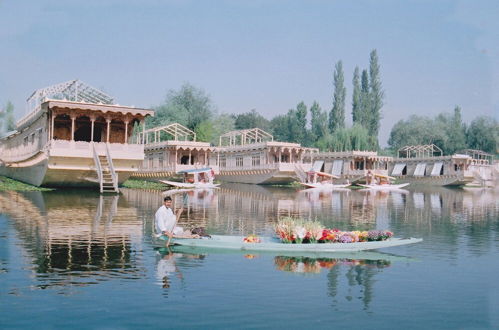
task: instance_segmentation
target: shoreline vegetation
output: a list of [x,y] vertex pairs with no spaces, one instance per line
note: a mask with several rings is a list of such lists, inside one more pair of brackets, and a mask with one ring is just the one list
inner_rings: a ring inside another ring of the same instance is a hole
[[4,176],[0,176],[0,191],[51,191],[56,190],[52,188],[48,188],[38,187],[18,181]]
[[160,190],[163,191],[168,190],[168,186],[164,184],[156,182],[141,180],[139,180],[129,179],[124,182],[123,181],[122,187],[126,188],[135,189]]

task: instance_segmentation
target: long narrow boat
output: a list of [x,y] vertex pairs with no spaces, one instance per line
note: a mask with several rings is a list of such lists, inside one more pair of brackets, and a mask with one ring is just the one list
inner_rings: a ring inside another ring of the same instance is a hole
[[208,189],[218,187],[220,184],[213,183],[214,175],[214,171],[210,168],[204,168],[200,169],[193,169],[181,171],[177,172],[184,175],[184,182],[180,182],[164,180],[158,180],[165,184],[180,188]]
[[359,186],[363,187],[364,189],[379,190],[398,190],[409,185],[411,183],[405,183],[401,184],[373,184],[369,185],[365,184],[356,184]]
[[159,180],[159,182],[172,186],[180,188],[201,189],[217,188],[220,184],[209,183],[200,183],[202,182],[194,183],[185,183],[172,181],[164,180]]
[[[322,243],[300,244],[286,244],[281,242],[278,238],[272,237],[262,237],[260,243],[250,243],[244,242],[244,237],[238,236],[212,235],[210,238],[204,237],[200,239],[180,238],[176,238],[172,240],[172,244],[193,247],[201,247],[207,249],[227,249],[254,252],[284,252],[305,253],[328,253],[345,252],[369,250],[391,247],[421,242],[422,238],[392,238],[382,241],[359,242],[351,243]],[[159,247],[164,247],[167,242],[156,239],[155,245]]]
[[301,182],[302,185],[308,188],[315,189],[330,190],[339,189],[343,189],[351,185],[349,184],[342,184],[322,183],[305,183]]
[[[255,253],[272,256],[293,257],[322,258],[344,259],[355,260],[372,260],[370,261],[380,260],[392,262],[402,261],[406,262],[418,260],[411,257],[397,255],[389,253],[377,251],[343,251],[331,253],[332,252],[324,252],[282,251],[249,251]],[[227,254],[248,253],[248,251],[217,248],[209,248],[179,245],[175,245],[168,248],[164,247],[158,248],[158,251],[165,253],[171,252],[188,254]]]

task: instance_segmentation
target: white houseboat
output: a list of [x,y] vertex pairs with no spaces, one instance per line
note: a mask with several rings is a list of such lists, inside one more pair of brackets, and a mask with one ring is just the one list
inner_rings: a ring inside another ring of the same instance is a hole
[[217,178],[223,181],[241,183],[266,184],[284,184],[299,180],[300,177],[311,168],[314,155],[319,150],[314,148],[306,148],[296,143],[282,142],[274,141],[272,135],[258,128],[232,131],[222,135],[219,140],[218,155],[218,161],[220,172]]
[[435,145],[425,145],[407,146],[398,150],[398,157],[393,159],[389,167],[390,176],[396,177],[398,182],[409,182],[413,185],[462,186],[473,182],[481,178],[491,176],[492,174],[492,167],[487,159],[472,158],[472,155],[464,154],[457,154],[446,156],[442,156],[442,150]]
[[378,155],[376,151],[346,151],[344,152],[320,152],[314,155],[314,162],[313,169],[318,172],[322,172],[330,174],[337,177],[336,182],[341,183],[352,183],[365,182],[366,175],[370,170],[373,174],[382,175],[388,175],[388,165],[392,158],[392,157]]
[[148,180],[155,180],[175,178],[181,178],[184,171],[206,168],[208,167],[212,169],[214,174],[217,175],[219,170],[216,159],[215,147],[210,146],[209,142],[204,142],[196,141],[196,133],[180,124],[173,123],[165,126],[152,128],[139,133],[139,140],[144,140],[145,144],[144,148],[145,156],[144,160],[137,172],[133,174],[133,178]]
[[38,186],[84,186],[99,187],[101,192],[108,191],[118,191],[118,184],[124,181],[139,168],[144,158],[144,147],[140,140],[138,144],[129,143],[135,125],[142,125],[143,130],[146,117],[155,113],[151,110],[116,105],[112,97],[78,80],[74,80],[37,90],[27,100],[28,114],[17,122],[17,129],[0,139],[0,174]]

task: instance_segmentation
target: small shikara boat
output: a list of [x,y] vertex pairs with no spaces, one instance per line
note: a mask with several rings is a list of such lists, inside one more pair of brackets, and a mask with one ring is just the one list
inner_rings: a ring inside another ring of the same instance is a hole
[[301,182],[299,183],[308,188],[316,188],[326,190],[341,189],[350,186],[350,184],[334,184],[332,180],[334,179],[338,179],[339,177],[328,173],[316,171],[311,171],[307,172],[307,182]]
[[394,184],[391,182],[397,178],[389,176],[375,173],[368,172],[366,176],[366,184],[356,184],[366,189],[377,190],[397,190],[403,188],[411,183]]
[[[327,253],[348,252],[370,250],[404,245],[417,243],[423,240],[420,238],[392,238],[382,241],[354,242],[355,243],[324,243],[294,244],[282,243],[277,237],[261,237],[259,243],[250,243],[244,242],[244,237],[238,236],[213,235],[210,237],[205,237],[196,239],[188,238],[173,238],[170,244],[196,248],[211,249],[223,249],[253,252],[280,252],[301,254],[304,253]],[[166,246],[166,241],[155,239],[155,246],[162,247]]]
[[358,184],[358,186],[360,186],[364,188],[364,189],[379,190],[398,190],[409,185],[411,183],[404,183],[402,184],[373,184],[369,185],[365,184]]
[[404,187],[409,185],[409,183],[393,184],[360,184],[359,182],[358,186],[363,187],[363,189],[382,190],[398,190],[404,188]]
[[213,183],[214,175],[212,168],[203,168],[201,169],[196,169],[186,170],[178,172],[184,175],[184,182],[180,182],[163,180],[158,180],[165,184],[180,188],[187,188],[202,189],[215,188],[221,185]]

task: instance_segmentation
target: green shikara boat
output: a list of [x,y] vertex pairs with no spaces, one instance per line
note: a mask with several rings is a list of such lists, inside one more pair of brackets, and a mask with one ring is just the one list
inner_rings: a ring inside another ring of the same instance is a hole
[[[299,255],[304,253],[311,254],[319,254],[345,252],[351,252],[378,249],[398,246],[417,243],[423,240],[420,238],[390,238],[386,240],[380,241],[357,242],[351,243],[318,243],[294,244],[282,243],[279,238],[271,237],[260,237],[260,243],[252,243],[244,242],[244,236],[239,236],[213,235],[210,237],[205,237],[197,239],[187,238],[175,238],[171,240],[170,245],[176,245],[195,248],[202,248],[208,250],[221,250],[221,249],[251,252],[284,252]],[[155,239],[153,244],[158,247],[166,247],[166,240]]]

